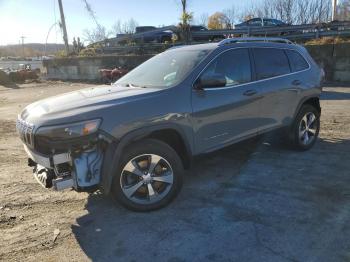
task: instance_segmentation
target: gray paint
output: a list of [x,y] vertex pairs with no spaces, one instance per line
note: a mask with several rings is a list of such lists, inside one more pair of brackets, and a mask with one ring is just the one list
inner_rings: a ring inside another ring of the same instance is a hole
[[[214,49],[193,71],[183,82],[176,86],[168,89],[142,88],[135,88],[115,86],[103,86],[76,91],[37,102],[27,107],[21,114],[22,119],[34,124],[36,129],[40,126],[55,125],[97,118],[102,118],[102,123],[100,129],[109,134],[119,141],[132,131],[152,128],[154,130],[163,126],[179,131],[191,151],[195,155],[217,149],[262,132],[290,124],[300,100],[305,97],[318,97],[321,91],[320,86],[321,81],[320,70],[308,54],[305,49],[296,45],[271,43],[237,43],[218,47],[217,44],[208,44],[204,47]],[[261,47],[270,48],[285,48],[297,50],[308,60],[311,68],[303,71],[232,87],[218,88],[210,90],[194,90],[192,85],[200,73],[213,58],[228,49]],[[251,96],[244,96],[243,93],[250,89],[256,89],[257,93]],[[302,84],[295,88],[291,83],[297,78]],[[186,49],[205,48],[200,46],[187,46]]]
[[[290,124],[298,108],[306,98],[318,97],[321,91],[321,71],[308,54],[305,49],[296,45],[269,43],[237,43],[223,46],[212,44],[182,47],[178,49],[210,49],[211,53],[178,85],[165,89],[112,86],[99,86],[69,93],[46,99],[30,105],[21,113],[20,117],[27,122],[35,125],[34,133],[42,126],[58,125],[99,118],[103,120],[99,130],[103,135],[108,134],[113,137],[114,142],[109,145],[104,156],[105,160],[102,167],[102,181],[101,185],[105,193],[109,192],[112,179],[118,167],[124,148],[133,141],[149,134],[154,131],[169,129],[176,131],[182,138],[186,147],[188,157],[212,151],[267,131]],[[202,90],[196,90],[192,86],[200,74],[211,61],[226,50],[234,48],[253,48],[255,47],[296,49],[309,61],[310,68],[301,72],[236,86]],[[243,94],[250,89],[256,89],[256,94],[247,97]],[[301,82],[297,89],[290,84],[296,79]]]

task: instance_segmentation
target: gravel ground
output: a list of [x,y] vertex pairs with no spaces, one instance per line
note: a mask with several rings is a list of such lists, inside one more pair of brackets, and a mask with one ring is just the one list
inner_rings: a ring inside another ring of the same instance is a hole
[[15,133],[15,120],[18,113],[25,105],[42,98],[82,88],[87,84],[51,82],[20,85],[17,90],[0,87],[0,244],[0,260],[7,261],[197,261],[350,261],[350,103],[350,87],[326,87],[322,100],[322,114],[320,139],[312,150],[302,153],[291,151],[280,142],[281,138],[273,134],[243,142],[220,151],[198,158],[192,168],[187,173],[183,190],[176,200],[166,208],[152,213],[135,213],[113,205],[111,201],[99,194],[77,193],[73,191],[55,192],[41,188],[32,177],[30,168],[26,166],[26,156],[20,142]]

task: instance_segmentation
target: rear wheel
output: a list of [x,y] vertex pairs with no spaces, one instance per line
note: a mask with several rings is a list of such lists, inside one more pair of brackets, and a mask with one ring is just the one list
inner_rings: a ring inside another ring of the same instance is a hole
[[148,211],[158,209],[170,203],[178,193],[181,188],[182,182],[182,177],[183,169],[181,160],[175,151],[167,144],[155,139],[146,139],[146,140],[134,143],[125,150],[117,173],[114,178],[112,188],[112,195],[114,199],[127,208],[136,211]]
[[291,142],[293,147],[299,150],[307,150],[311,148],[315,143],[317,139],[319,133],[320,127],[320,112],[316,108],[311,105],[303,105],[300,110],[293,123],[290,129],[290,134],[289,134]]

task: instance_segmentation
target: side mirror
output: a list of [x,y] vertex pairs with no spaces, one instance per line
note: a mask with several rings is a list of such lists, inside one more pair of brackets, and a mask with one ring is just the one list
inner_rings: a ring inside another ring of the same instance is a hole
[[194,86],[196,90],[197,89],[212,88],[222,87],[226,86],[226,77],[222,74],[213,74],[209,76],[205,76],[203,75],[197,79]]

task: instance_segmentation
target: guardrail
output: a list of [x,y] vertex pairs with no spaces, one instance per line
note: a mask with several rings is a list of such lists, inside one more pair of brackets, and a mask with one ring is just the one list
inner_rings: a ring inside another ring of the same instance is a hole
[[174,32],[178,32],[179,30],[180,29],[175,26],[168,26],[157,29],[140,33],[131,34],[127,34],[124,36],[111,38],[101,41],[93,43],[96,44],[102,44],[110,42],[114,42],[117,43],[125,41],[132,39],[141,39],[145,36],[150,35],[148,34],[163,32],[169,30]]
[[300,39],[304,38],[308,39],[313,38],[318,38],[322,36],[348,36],[350,29],[350,21],[348,22],[329,23],[319,24],[296,25],[282,26],[250,27],[239,28],[227,30],[210,30],[206,31],[192,32],[192,37],[199,36],[211,36],[220,34],[224,35],[247,36],[280,36],[290,39]]
[[[201,37],[201,38],[222,35],[222,38],[232,37],[253,36],[276,36],[294,41],[316,39],[322,37],[350,37],[350,21],[345,22],[340,22],[316,24],[295,25],[283,26],[248,27],[224,30],[208,30],[191,32],[192,38]],[[184,43],[178,42],[176,44],[170,43],[142,43],[142,38],[149,34],[162,32],[167,30],[171,30],[175,33],[179,34],[179,28],[174,26],[168,26],[159,29],[120,37],[111,38],[96,43],[101,44],[100,53],[105,54],[117,53],[126,54],[132,53],[137,54],[155,53],[163,51],[170,47],[183,44]],[[140,39],[141,44],[127,45],[120,45],[120,43],[136,39]],[[192,41],[191,44],[201,43],[205,42]]]

